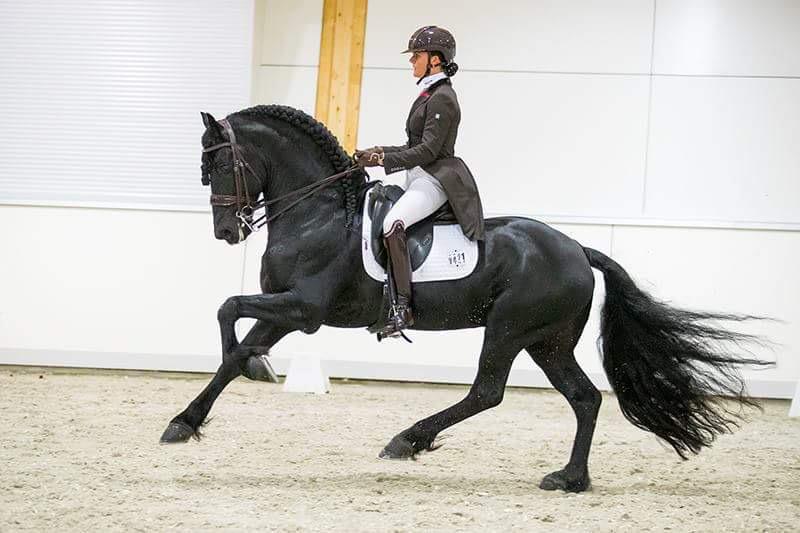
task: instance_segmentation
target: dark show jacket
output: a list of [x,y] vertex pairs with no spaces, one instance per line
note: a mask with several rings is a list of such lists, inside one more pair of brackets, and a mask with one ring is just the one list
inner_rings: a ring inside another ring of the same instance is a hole
[[449,78],[445,78],[433,84],[417,98],[413,104],[406,123],[407,144],[402,146],[384,146],[384,167],[387,174],[410,169],[418,166],[439,180],[446,193],[456,218],[465,234],[470,240],[484,240],[484,219],[482,205],[476,184],[470,170],[460,158],[454,156],[454,147],[461,115],[460,108]]

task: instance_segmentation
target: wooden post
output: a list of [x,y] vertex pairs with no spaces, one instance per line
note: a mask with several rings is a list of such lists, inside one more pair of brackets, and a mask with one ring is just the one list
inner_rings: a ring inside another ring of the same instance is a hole
[[362,68],[367,6],[367,0],[324,0],[323,15],[315,114],[317,119],[324,123],[336,136],[347,151],[351,152],[355,149],[358,127]]

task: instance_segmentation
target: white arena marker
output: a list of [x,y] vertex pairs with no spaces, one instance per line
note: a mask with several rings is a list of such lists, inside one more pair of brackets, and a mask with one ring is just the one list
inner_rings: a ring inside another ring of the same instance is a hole
[[297,355],[292,357],[283,388],[284,392],[297,392],[323,394],[329,392],[330,388],[330,382],[328,376],[324,373],[319,357],[311,355]]
[[789,412],[789,417],[796,417],[800,416],[800,381],[798,381],[793,400],[790,407]]

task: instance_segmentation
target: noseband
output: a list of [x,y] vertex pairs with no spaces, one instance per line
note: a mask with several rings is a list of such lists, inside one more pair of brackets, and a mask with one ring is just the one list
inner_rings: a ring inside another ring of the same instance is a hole
[[[225,147],[231,147],[234,175],[235,195],[210,194],[210,202],[211,206],[226,207],[236,206],[236,216],[239,220],[241,226],[246,226],[252,231],[257,231],[267,223],[277,218],[319,190],[359,170],[359,165],[353,165],[344,171],[327,177],[321,180],[271,200],[252,201],[249,194],[246,177],[243,173],[245,169],[260,182],[259,178],[242,154],[242,146],[237,143],[235,134],[228,120],[222,119],[217,122],[224,128],[229,140],[203,149],[203,153],[209,153]],[[281,201],[294,197],[299,194],[301,195],[283,209],[268,217],[266,213],[267,207]],[[210,185],[211,175],[204,170],[202,181],[203,185]],[[264,207],[266,212],[253,221],[253,216],[256,210]]]

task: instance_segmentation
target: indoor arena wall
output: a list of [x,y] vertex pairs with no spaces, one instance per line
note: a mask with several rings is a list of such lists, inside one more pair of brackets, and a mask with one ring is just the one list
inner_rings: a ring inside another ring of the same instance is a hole
[[[754,323],[743,328],[779,343],[774,353],[756,347],[756,354],[778,360],[775,368],[746,374],[754,395],[790,398],[800,374],[800,196],[800,54],[800,10],[793,1],[759,0],[693,2],[689,0],[613,0],[599,4],[588,1],[429,2],[410,0],[401,3],[371,1],[368,9],[358,137],[360,146],[403,143],[407,110],[417,91],[403,50],[412,30],[429,22],[449,28],[457,38],[460,70],[453,80],[463,109],[457,153],[470,164],[483,197],[487,216],[522,215],[547,222],[584,244],[614,257],[642,287],[678,306],[769,316],[785,321]],[[0,204],[0,245],[5,251],[0,273],[0,362],[213,371],[220,360],[216,309],[228,294],[257,292],[258,268],[266,237],[262,232],[235,249],[214,240],[208,210],[178,211],[98,209]],[[377,342],[368,333],[324,328],[315,335],[291,334],[273,351],[277,371],[285,370],[289,356],[302,353],[319,354],[332,376],[470,383],[480,348],[481,330],[410,334],[415,343]],[[283,103],[314,113],[323,0],[289,2],[257,1],[254,28],[252,102]],[[603,279],[598,275],[594,311],[577,351],[580,364],[599,385],[606,386],[595,344]],[[546,379],[526,357],[517,359],[511,384],[546,386]]]

